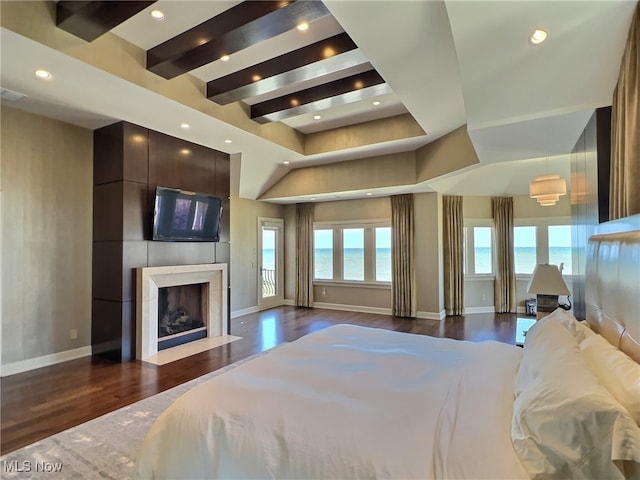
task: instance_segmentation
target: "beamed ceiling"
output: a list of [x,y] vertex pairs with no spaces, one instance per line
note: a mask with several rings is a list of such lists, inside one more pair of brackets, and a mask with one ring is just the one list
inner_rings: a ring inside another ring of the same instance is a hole
[[[2,2],[2,87],[27,96],[9,105],[94,128],[122,119],[240,156],[240,196],[283,202],[357,197],[369,193],[384,195],[397,192],[438,190],[446,193],[525,194],[530,175],[556,161],[555,170],[568,172],[568,155],[595,108],[609,105],[635,1],[619,0],[587,2],[505,1],[272,1],[62,1],[54,2]],[[295,168],[318,172],[336,162],[353,162],[354,168],[340,170],[354,177],[353,187],[289,188]],[[367,165],[382,165],[385,160],[412,173],[401,181],[378,179],[368,182]],[[547,43],[533,47],[526,39],[536,26],[544,26],[550,33]],[[51,69],[55,79],[46,87],[31,78],[34,67]],[[155,8],[164,11],[165,20],[155,21],[150,14]],[[187,132],[178,127],[185,121],[193,126]]]

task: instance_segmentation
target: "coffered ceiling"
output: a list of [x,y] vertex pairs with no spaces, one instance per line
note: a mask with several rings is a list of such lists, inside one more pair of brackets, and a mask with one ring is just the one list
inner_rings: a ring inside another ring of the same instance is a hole
[[[25,95],[24,99],[2,102],[93,129],[121,119],[240,156],[240,196],[257,199],[294,169],[413,152],[417,161],[448,161],[436,153],[436,142],[463,126],[474,149],[474,158],[463,172],[438,168],[436,177],[418,177],[408,184],[375,186],[337,193],[346,198],[371,193],[388,194],[397,191],[439,191],[462,194],[525,194],[531,172],[556,160],[558,169],[567,170],[568,155],[595,108],[610,104],[626,36],[636,2],[626,0],[586,1],[374,1],[370,0],[280,1],[105,1],[14,2],[2,0],[2,88]],[[535,27],[543,27],[550,33],[547,42],[534,46],[527,40]],[[32,75],[37,67],[52,71],[52,81],[43,82]],[[307,196],[298,194],[277,198],[284,203],[304,200],[315,193],[311,186]],[[452,180],[456,175],[473,176],[478,182]],[[165,19],[155,21],[150,12],[161,10]],[[508,182],[491,181],[498,171]],[[500,170],[489,166],[501,162]]]

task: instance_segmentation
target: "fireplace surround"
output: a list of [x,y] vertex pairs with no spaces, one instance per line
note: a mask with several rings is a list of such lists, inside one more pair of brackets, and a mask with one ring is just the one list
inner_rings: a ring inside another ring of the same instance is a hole
[[150,267],[137,268],[137,314],[136,318],[137,338],[136,358],[143,361],[155,356],[158,352],[158,301],[160,288],[196,284],[203,284],[203,302],[207,328],[207,338],[227,336],[227,264],[223,263],[208,264]]

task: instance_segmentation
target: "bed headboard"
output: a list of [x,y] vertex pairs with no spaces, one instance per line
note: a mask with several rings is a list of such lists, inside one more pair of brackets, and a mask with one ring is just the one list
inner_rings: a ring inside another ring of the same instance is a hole
[[586,262],[586,319],[592,328],[640,364],[640,214],[613,222],[608,222],[599,227],[598,232],[607,232],[594,235],[589,239]]

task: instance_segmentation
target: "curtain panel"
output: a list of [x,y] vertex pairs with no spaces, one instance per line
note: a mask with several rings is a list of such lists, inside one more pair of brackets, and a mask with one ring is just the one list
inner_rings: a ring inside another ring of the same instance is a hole
[[313,229],[314,207],[313,203],[305,203],[303,204],[296,204],[296,256],[297,260],[296,265],[296,277],[295,300],[297,306],[306,307],[313,307]]
[[621,64],[618,81],[614,92],[612,108],[612,145],[610,181],[610,219],[616,219],[640,213],[640,191],[638,179],[640,178],[640,50],[640,2],[633,18]]
[[497,313],[506,313],[504,312],[516,313],[516,285],[514,259],[514,234],[513,201],[513,197],[494,197],[492,200],[492,207],[495,226],[495,246],[496,268],[494,288],[494,294],[495,308]]
[[450,196],[444,195],[443,200],[443,232],[444,254],[444,298],[446,315],[464,315],[464,233],[463,210],[463,196]]
[[414,225],[414,200],[412,194],[391,196],[392,226],[392,305],[393,315],[401,317],[416,317],[417,313],[416,283]]

